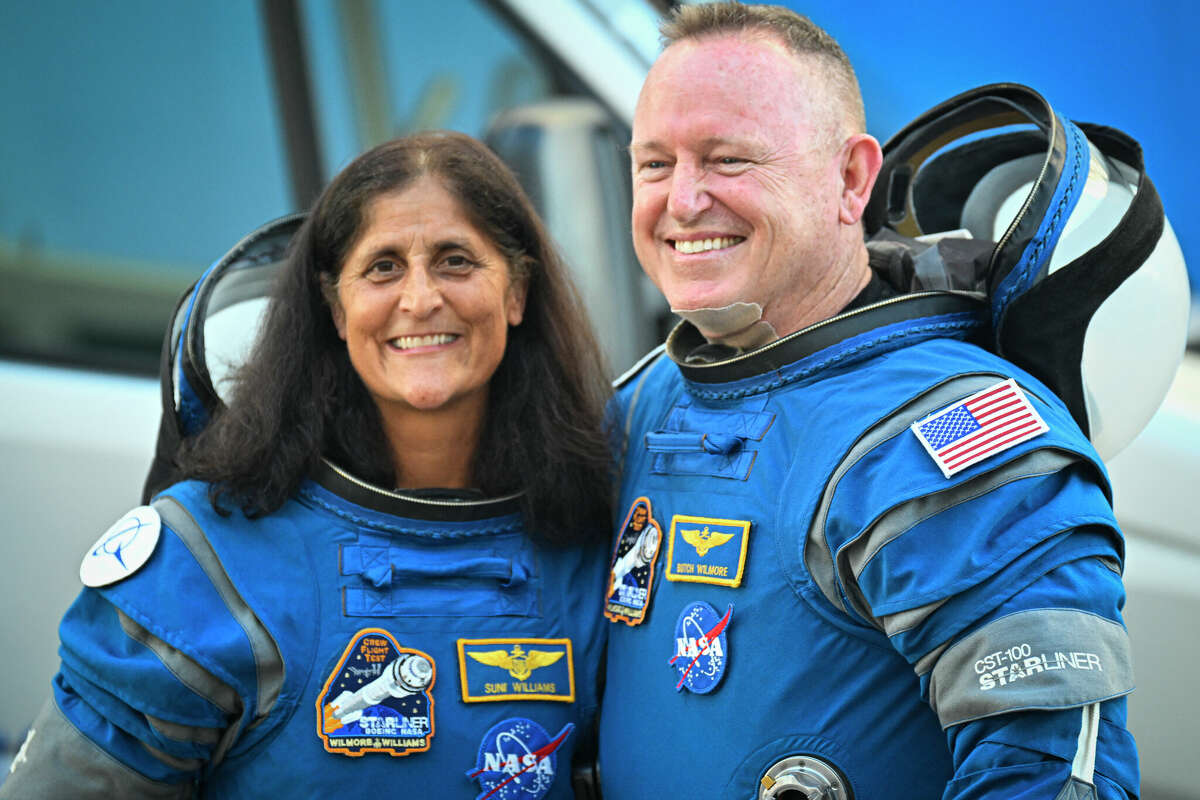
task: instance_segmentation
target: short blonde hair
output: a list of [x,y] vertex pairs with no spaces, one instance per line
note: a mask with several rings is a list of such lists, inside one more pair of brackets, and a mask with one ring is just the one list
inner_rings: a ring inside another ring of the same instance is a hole
[[845,111],[845,122],[857,132],[865,132],[865,114],[860,88],[853,68],[846,54],[834,38],[808,18],[784,7],[772,5],[749,5],[734,1],[677,6],[660,24],[660,33],[665,47],[678,42],[728,34],[755,33],[768,36],[780,42],[791,52],[801,58],[813,58],[824,67],[833,95],[840,99]]

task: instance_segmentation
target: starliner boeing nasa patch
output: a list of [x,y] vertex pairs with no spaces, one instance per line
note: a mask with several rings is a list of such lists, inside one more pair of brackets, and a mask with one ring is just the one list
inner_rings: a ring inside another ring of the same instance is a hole
[[676,624],[674,634],[674,650],[669,662],[678,676],[676,692],[686,688],[697,694],[707,694],[715,689],[724,676],[728,661],[726,630],[730,622],[733,608],[732,603],[720,618],[713,606],[703,601],[696,601],[685,606]]
[[637,625],[644,621],[651,598],[655,566],[662,539],[661,528],[653,516],[650,499],[639,496],[632,504],[623,524],[614,551],[610,572],[609,588],[606,595],[604,615],[612,621],[622,621],[631,626]]
[[540,800],[549,792],[557,774],[557,752],[574,729],[574,723],[567,723],[552,740],[539,723],[523,718],[509,718],[493,726],[482,739],[475,767],[465,772],[468,778],[479,781],[481,790],[475,800]]
[[434,731],[434,707],[432,688],[436,677],[433,659],[422,651],[400,646],[390,633],[382,629],[368,628],[355,633],[317,697],[317,729],[327,751],[357,757],[369,752],[383,752],[397,757],[428,750]]
[[161,520],[157,511],[151,506],[141,506],[132,510],[111,526],[95,543],[81,562],[79,576],[85,586],[96,588],[124,579],[142,567],[151,556],[159,539],[161,528]]
[[665,576],[670,581],[707,583],[732,587],[738,587],[742,580],[751,525],[750,521],[676,515],[672,519],[669,537]]
[[946,478],[1007,449],[1047,432],[1049,428],[1012,378],[981,391],[936,412],[913,424],[911,429]]

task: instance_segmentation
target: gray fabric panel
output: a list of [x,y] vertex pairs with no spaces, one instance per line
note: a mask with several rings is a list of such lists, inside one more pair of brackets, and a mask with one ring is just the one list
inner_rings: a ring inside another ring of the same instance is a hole
[[1056,796],[1054,800],[1095,800],[1096,796],[1095,788],[1090,784],[1084,782],[1074,777],[1070,777],[1067,782]]
[[144,715],[152,728],[164,737],[175,741],[190,742],[205,745],[214,745],[220,741],[222,731],[214,728],[186,726],[148,715]]
[[634,390],[627,408],[620,453],[616,460],[616,474],[612,489],[614,507],[619,499],[619,495],[625,469],[626,459],[635,410],[646,380],[650,373],[653,362],[663,355],[665,345],[660,345],[644,357],[629,371],[614,383],[614,387],[618,388],[640,370],[645,369]]
[[112,800],[116,798],[146,798],[150,800],[180,800],[193,796],[191,784],[167,784],[151,780],[125,765],[106,752],[76,729],[62,714],[53,700],[48,700],[32,725],[30,735],[10,774],[0,787],[0,800]]
[[864,456],[882,442],[907,430],[912,423],[930,412],[1007,378],[994,372],[973,374],[957,376],[905,404],[868,430],[850,449],[828,479],[809,529],[804,550],[804,561],[809,573],[826,599],[838,609],[846,610],[840,599],[832,554],[824,535],[827,517],[834,493],[841,478]]
[[[1046,449],[1033,451],[970,480],[939,492],[912,500],[885,513],[856,539],[846,544],[837,555],[837,570],[852,604],[858,613],[870,620],[874,616],[866,600],[857,589],[857,580],[869,562],[884,546],[919,522],[1006,484],[1028,477],[1056,473],[1078,460],[1076,456],[1063,451]],[[934,603],[892,616],[893,631],[882,619],[878,621],[889,635],[915,627],[937,608]]]
[[929,686],[930,701],[943,727],[1016,710],[1072,708],[1130,693],[1133,688],[1133,672],[1128,635],[1122,625],[1089,613],[1070,609],[1040,609],[1020,612],[998,619],[969,635],[946,650],[933,668]]
[[278,645],[254,612],[240,596],[200,527],[185,508],[172,498],[164,496],[152,504],[167,525],[180,537],[209,577],[221,598],[247,635],[255,659],[258,682],[257,718],[265,717],[271,710],[281,691],[284,678],[284,665]]
[[184,772],[195,771],[200,769],[204,764],[203,760],[176,757],[142,742],[143,748],[157,759],[177,770]]
[[152,650],[160,661],[183,684],[228,714],[238,716],[242,714],[242,704],[234,689],[218,679],[189,657],[151,633],[119,609],[115,609],[121,626],[126,635]]
[[931,671],[941,656],[949,646],[949,644],[943,644],[921,657],[914,666],[914,670],[917,676],[922,676]]
[[[931,615],[947,601],[947,599],[941,599],[917,607],[877,618],[876,622],[889,637],[916,627]],[[851,595],[852,602],[857,592],[853,592],[853,587],[849,587],[852,591]],[[864,600],[861,605],[866,606]]]

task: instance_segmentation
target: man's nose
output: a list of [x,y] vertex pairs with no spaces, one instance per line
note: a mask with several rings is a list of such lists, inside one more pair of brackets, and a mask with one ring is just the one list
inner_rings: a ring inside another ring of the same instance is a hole
[[673,171],[668,204],[668,211],[672,218],[681,223],[693,222],[698,216],[711,207],[713,202],[708,190],[706,173],[698,167],[680,164]]
[[398,305],[401,310],[420,318],[426,318],[442,306],[443,299],[440,287],[435,279],[425,267],[415,266],[409,269],[402,282]]

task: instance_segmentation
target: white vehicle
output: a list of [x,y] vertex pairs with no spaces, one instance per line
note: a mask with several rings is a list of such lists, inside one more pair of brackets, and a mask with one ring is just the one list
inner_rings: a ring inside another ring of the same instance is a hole
[[[0,501],[6,523],[0,546],[4,680],[0,684],[0,751],[11,757],[48,691],[57,663],[57,622],[79,589],[77,561],[99,533],[138,502],[154,448],[160,409],[157,350],[175,301],[206,265],[258,224],[307,205],[324,182],[359,150],[407,130],[447,126],[485,137],[519,173],[571,266],[617,373],[660,341],[672,318],[636,264],[628,231],[630,186],[625,146],[637,91],[657,51],[657,8],[647,0],[451,0],[416,4],[285,0],[273,3],[133,7],[129,4],[71,4],[69,14],[37,4],[7,8],[0,40],[0,69],[12,76],[37,61],[29,81],[11,82],[0,163],[7,188],[0,191]],[[1200,353],[1191,352],[1161,410],[1141,436],[1111,464],[1118,514],[1127,536],[1127,614],[1139,683],[1130,705],[1130,722],[1141,752],[1144,796],[1158,800],[1200,800],[1191,770],[1200,706],[1187,669],[1200,661],[1200,539],[1191,520],[1200,470]]]

